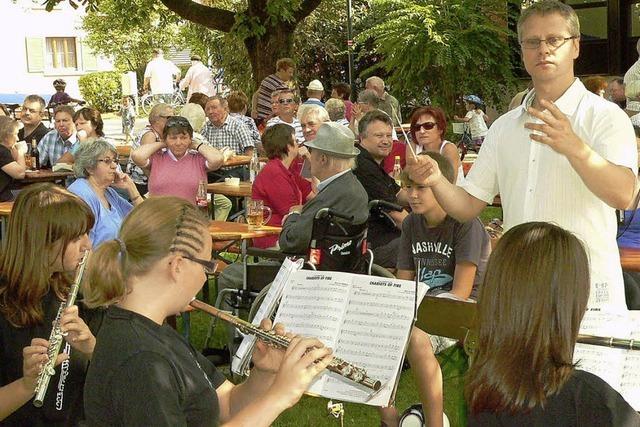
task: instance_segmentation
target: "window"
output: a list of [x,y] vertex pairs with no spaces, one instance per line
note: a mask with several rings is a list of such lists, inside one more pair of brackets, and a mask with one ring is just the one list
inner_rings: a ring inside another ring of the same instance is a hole
[[48,69],[71,69],[76,70],[77,68],[76,39],[73,37],[46,37],[46,65]]

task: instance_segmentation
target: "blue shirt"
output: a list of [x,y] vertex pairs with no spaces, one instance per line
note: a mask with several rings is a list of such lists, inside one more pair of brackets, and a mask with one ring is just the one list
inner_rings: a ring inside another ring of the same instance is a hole
[[105,196],[111,206],[111,210],[104,207],[93,189],[90,185],[86,178],[80,178],[68,187],[68,190],[82,198],[90,207],[95,217],[95,224],[89,234],[94,249],[104,241],[114,239],[117,237],[120,227],[124,219],[133,208],[131,204],[120,196],[112,187],[105,190]]
[[635,248],[640,248],[640,209],[634,212],[635,211],[624,211],[624,223],[618,225],[618,229],[617,233],[621,236],[617,238],[618,247]]

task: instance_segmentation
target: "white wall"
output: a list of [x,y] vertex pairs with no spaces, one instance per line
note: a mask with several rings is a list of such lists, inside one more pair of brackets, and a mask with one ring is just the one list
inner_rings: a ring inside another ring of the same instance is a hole
[[[19,0],[15,2],[8,0],[0,0],[0,40],[3,63],[0,67],[0,94],[29,94],[33,93],[42,94],[51,94],[55,91],[51,83],[57,78],[63,78],[67,83],[66,92],[73,97],[80,97],[77,81],[79,77],[89,72],[113,70],[112,64],[108,59],[97,57],[97,68],[90,71],[84,71],[82,50],[83,46],[80,42],[84,35],[80,29],[84,10],[80,6],[76,11],[65,1],[49,13],[41,5],[42,0]],[[78,70],[44,70],[44,72],[29,72],[27,53],[27,38],[36,38],[38,37],[76,37],[78,41],[76,45],[76,51]]]

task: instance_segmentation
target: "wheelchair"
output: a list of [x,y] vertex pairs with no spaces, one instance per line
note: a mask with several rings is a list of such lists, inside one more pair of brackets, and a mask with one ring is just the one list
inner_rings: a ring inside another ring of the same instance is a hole
[[[286,258],[303,259],[306,269],[325,271],[336,271],[390,277],[394,277],[388,270],[375,265],[372,251],[367,247],[367,236],[368,222],[353,225],[353,217],[338,212],[331,208],[324,208],[315,213],[309,247],[307,254],[293,254],[269,249],[247,248],[247,254],[243,260],[243,285],[241,289],[224,289],[219,291],[215,304],[218,309],[224,305],[231,308],[235,315],[244,315],[251,321],[267,293],[270,285],[279,271],[281,262]],[[401,209],[401,207],[381,201],[372,201],[369,205],[370,211],[382,209]],[[212,318],[208,330],[204,347],[208,348],[216,323],[217,318]],[[257,257],[278,261],[270,264],[255,262]],[[235,343],[230,338],[229,347],[231,352],[235,351]]]

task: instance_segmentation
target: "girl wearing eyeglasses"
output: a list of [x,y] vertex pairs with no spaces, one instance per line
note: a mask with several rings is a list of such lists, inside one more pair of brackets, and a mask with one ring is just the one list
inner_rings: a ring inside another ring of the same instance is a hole
[[194,130],[186,118],[179,116],[170,116],[166,121],[162,140],[142,145],[131,153],[131,158],[138,167],[150,169],[148,185],[150,195],[169,195],[183,198],[195,205],[199,183],[207,180],[207,172],[219,169],[223,163],[223,154],[215,148],[205,143],[193,139]]
[[[456,145],[444,139],[445,134],[447,127],[447,122],[443,110],[437,107],[425,106],[415,110],[411,117],[411,129],[410,129],[413,147],[416,154],[426,151],[438,152],[447,158],[451,163],[455,172],[455,183],[459,185],[464,177],[461,160]],[[412,156],[411,150],[407,147],[407,157]]]
[[[211,263],[211,240],[207,229],[208,223],[195,206],[178,197],[158,197],[150,199],[134,209],[124,222],[117,239],[106,242],[97,250],[89,264],[84,297],[89,306],[107,306],[85,385],[85,412],[87,425],[98,426],[116,425],[125,426],[215,426],[227,422],[231,425],[270,426],[281,412],[295,404],[313,379],[325,368],[331,358],[331,350],[322,346],[318,340],[294,337],[286,351],[270,348],[260,341],[253,355],[253,368],[247,380],[239,385],[233,385],[179,334],[165,323],[166,318],[179,312],[192,300],[201,287]],[[283,325],[276,325],[275,333],[284,334]],[[271,329],[270,321],[264,319],[262,326]]]
[[[75,155],[74,170],[78,179],[73,182],[67,189],[84,200],[91,208],[96,220],[94,225],[89,234],[94,247],[100,245],[103,241],[115,238],[124,219],[135,205],[142,203],[143,199],[135,185],[129,176],[117,170],[118,162],[118,156],[114,147],[106,139],[100,138],[82,144]],[[122,189],[127,192],[131,202],[124,199],[114,188]]]

